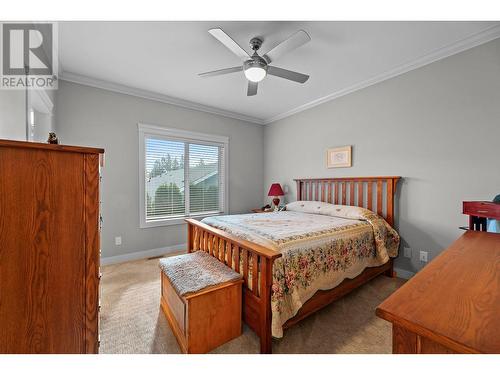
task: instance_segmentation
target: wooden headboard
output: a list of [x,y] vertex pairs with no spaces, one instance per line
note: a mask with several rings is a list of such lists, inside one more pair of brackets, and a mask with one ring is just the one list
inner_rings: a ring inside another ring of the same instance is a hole
[[394,224],[394,196],[396,192],[396,185],[400,177],[398,176],[383,176],[379,177],[350,177],[328,178],[317,178],[295,179],[297,186],[297,200],[302,200],[319,201],[338,204],[363,207],[373,211],[384,218],[392,227]]

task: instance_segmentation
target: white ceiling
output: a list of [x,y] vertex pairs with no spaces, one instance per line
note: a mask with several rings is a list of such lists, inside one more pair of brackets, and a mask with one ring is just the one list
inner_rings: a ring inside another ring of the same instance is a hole
[[[402,73],[500,36],[500,22],[248,22],[205,22],[61,22],[59,28],[59,53],[63,79],[117,90],[260,123],[268,123],[325,101]],[[242,72],[210,78],[198,78],[197,73],[240,65],[239,59],[206,31],[219,26],[250,53],[248,42],[254,35],[265,39],[260,52],[266,52],[300,28],[307,31],[312,41],[277,60],[273,65],[311,75],[310,79],[302,85],[269,75],[259,86],[258,96],[246,97],[246,80]]]

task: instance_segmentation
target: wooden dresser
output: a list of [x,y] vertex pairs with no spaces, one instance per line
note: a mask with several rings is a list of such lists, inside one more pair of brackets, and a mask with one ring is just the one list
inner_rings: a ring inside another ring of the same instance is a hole
[[100,258],[99,230],[99,189],[101,149],[0,140],[0,353],[98,353],[99,268]]
[[500,353],[500,234],[475,231],[467,231],[448,248],[382,303],[377,309],[377,315],[393,324],[393,353]]

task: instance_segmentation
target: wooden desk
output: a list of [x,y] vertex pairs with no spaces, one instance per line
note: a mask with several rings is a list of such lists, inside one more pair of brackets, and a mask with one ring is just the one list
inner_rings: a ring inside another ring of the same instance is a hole
[[393,323],[393,353],[500,353],[500,234],[472,231],[468,231],[463,235],[379,306],[376,311],[376,315]]

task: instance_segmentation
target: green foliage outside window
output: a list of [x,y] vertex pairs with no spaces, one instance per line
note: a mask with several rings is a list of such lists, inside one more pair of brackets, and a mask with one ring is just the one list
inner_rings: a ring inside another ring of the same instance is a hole
[[[155,193],[154,200],[147,194],[147,214],[151,216],[163,216],[181,214],[185,213],[184,204],[184,195],[176,184],[171,183],[159,186]],[[214,185],[206,186],[202,183],[196,185],[190,184],[190,213],[210,211],[215,211],[219,210],[219,187]]]
[[155,193],[155,198],[151,205],[151,212],[147,212],[155,216],[162,216],[179,214],[183,214],[185,210],[184,207],[184,196],[181,192],[179,188],[176,184],[171,183],[169,184],[164,184],[158,187]]

